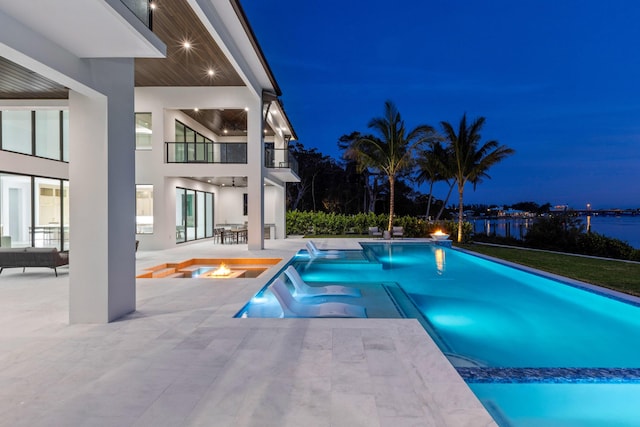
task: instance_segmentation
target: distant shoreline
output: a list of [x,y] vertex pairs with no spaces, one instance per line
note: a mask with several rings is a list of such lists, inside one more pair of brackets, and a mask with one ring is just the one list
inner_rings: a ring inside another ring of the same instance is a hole
[[[590,220],[591,224],[591,231],[608,237],[618,239],[627,243],[636,249],[640,249],[640,215],[631,215],[611,216],[593,215]],[[485,227],[488,220],[491,232],[499,236],[506,236],[508,232],[511,237],[519,239],[521,232],[526,235],[526,226],[536,220],[534,217],[471,217],[466,220],[471,222],[475,233],[486,233]],[[585,226],[587,221],[586,216],[579,216]],[[508,230],[506,223],[510,224]]]

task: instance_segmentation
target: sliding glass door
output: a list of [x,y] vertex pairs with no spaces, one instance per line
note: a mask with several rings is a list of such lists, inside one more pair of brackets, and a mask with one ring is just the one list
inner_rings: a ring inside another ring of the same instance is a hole
[[213,193],[199,191],[181,188],[176,188],[176,242],[178,243],[211,237],[213,236],[213,215],[214,197]]

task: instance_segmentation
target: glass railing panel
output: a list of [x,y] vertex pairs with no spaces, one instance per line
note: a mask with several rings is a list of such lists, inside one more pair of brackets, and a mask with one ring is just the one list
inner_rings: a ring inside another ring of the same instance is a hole
[[127,8],[133,12],[135,16],[139,19],[149,28],[151,28],[151,13],[150,2],[147,0],[120,0]]
[[298,174],[298,165],[297,161],[293,155],[287,149],[265,148],[265,167],[270,168],[286,168],[291,169],[294,173]]
[[165,142],[166,154],[166,163],[222,163],[247,164],[247,143],[222,143],[200,142]]
[[247,144],[241,143],[240,144],[236,143],[228,143],[230,144],[225,144],[226,146],[227,159],[227,163],[242,163],[247,164]]

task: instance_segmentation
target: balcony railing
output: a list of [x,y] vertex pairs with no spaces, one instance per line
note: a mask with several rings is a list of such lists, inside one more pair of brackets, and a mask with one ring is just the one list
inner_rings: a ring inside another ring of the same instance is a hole
[[202,142],[165,142],[166,151],[165,159],[166,163],[210,163],[233,164],[247,164],[247,143],[224,143]]
[[294,156],[290,153],[288,149],[265,148],[265,167],[270,168],[290,168],[296,175],[298,172],[298,163]]
[[130,10],[150,29],[152,29],[152,9],[150,5],[152,3],[148,0],[121,0],[122,3]]

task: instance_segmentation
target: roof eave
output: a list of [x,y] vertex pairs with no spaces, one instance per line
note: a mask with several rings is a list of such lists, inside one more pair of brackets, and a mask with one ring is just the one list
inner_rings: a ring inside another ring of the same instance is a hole
[[258,42],[254,32],[242,7],[239,0],[229,0],[254,49],[270,81],[277,96],[281,96],[282,92],[277,82],[270,66],[267,61],[263,51]]

